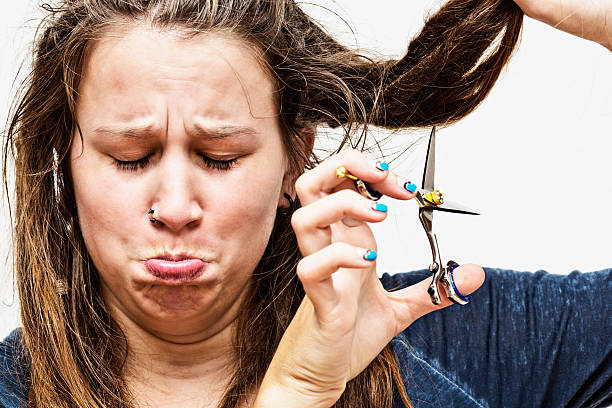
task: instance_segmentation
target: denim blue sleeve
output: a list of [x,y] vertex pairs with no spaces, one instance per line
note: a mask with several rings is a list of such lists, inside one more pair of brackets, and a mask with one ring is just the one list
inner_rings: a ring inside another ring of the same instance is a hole
[[22,342],[21,329],[15,329],[0,345],[0,408],[14,408],[25,407],[27,404],[27,379],[28,373],[26,368],[28,363],[24,359],[25,354],[22,352],[25,348]]
[[[588,273],[573,272],[568,275],[555,275],[540,271],[534,273],[485,268],[486,280],[467,306],[455,305],[422,317],[393,340],[394,349],[412,353],[432,367],[454,384],[455,392],[459,390],[481,404],[490,407],[585,407],[608,406],[612,400],[612,269]],[[404,274],[384,275],[381,280],[387,289],[405,287],[431,276],[426,270]],[[409,384],[416,379],[407,374],[405,380]],[[432,388],[432,393],[440,392]]]

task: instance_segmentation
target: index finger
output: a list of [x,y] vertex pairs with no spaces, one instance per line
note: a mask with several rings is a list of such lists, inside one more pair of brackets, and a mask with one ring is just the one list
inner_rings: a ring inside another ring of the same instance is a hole
[[340,185],[345,182],[346,178],[337,176],[336,168],[343,165],[352,175],[368,183],[374,190],[391,197],[404,200],[412,198],[417,194],[404,188],[407,182],[390,170],[384,170],[385,166],[377,167],[374,161],[355,149],[348,149],[330,157],[314,168],[302,174],[296,181],[295,185],[297,193],[303,206],[307,205],[321,198],[321,194],[330,194]]

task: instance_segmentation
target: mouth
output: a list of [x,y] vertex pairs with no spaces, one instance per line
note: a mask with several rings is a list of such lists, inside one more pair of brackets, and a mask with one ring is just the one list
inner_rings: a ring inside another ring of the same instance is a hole
[[176,262],[192,259],[199,259],[199,258],[192,256],[184,254],[177,254],[173,255],[167,254],[163,254],[150,259],[159,259]]
[[207,263],[201,259],[187,255],[172,255],[164,254],[147,260],[143,263],[147,270],[155,277],[165,281],[178,282],[185,282],[194,280],[201,276],[206,271]]

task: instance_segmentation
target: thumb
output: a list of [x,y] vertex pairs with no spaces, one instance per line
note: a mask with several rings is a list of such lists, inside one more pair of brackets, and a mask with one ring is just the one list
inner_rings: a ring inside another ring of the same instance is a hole
[[[409,287],[393,292],[389,293],[399,326],[396,334],[402,331],[416,320],[424,315],[434,311],[442,309],[454,303],[446,297],[446,293],[441,282],[437,284],[441,296],[441,303],[438,305],[433,304],[427,290],[431,282],[431,276]],[[477,290],[484,283],[485,277],[484,270],[479,265],[473,264],[465,264],[457,267],[453,272],[453,279],[458,290],[461,294],[466,295],[470,294]]]

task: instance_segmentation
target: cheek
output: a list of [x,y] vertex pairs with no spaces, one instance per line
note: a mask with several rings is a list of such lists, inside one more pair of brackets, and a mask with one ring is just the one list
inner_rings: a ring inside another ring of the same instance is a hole
[[261,256],[267,244],[268,238],[273,228],[278,200],[281,189],[281,185],[278,179],[278,174],[256,180],[251,177],[252,172],[246,172],[242,180],[238,183],[227,183],[226,185],[239,187],[222,187],[225,191],[224,198],[215,201],[215,211],[204,211],[210,217],[217,218],[212,222],[218,226],[216,233],[222,241],[226,237],[234,237],[236,246],[241,250],[255,251],[254,255]]
[[80,227],[87,249],[98,269],[103,272],[109,264],[117,262],[121,254],[128,247],[129,241],[133,242],[137,234],[138,222],[142,223],[146,215],[138,216],[138,202],[134,196],[136,189],[117,179],[112,172],[100,171],[103,167],[93,158],[89,158],[84,155],[72,162],[71,169]]

